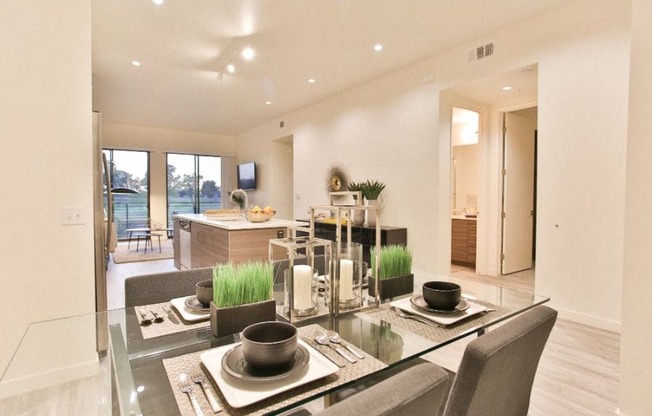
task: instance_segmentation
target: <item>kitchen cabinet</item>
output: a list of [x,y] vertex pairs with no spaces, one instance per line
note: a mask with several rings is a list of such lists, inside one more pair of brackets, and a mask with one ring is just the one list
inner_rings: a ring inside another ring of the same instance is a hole
[[451,257],[451,262],[455,264],[468,265],[475,265],[476,261],[477,225],[477,221],[474,219],[452,219]]
[[229,221],[214,220],[199,214],[181,214],[176,216],[174,222],[175,242],[179,240],[179,245],[185,244],[183,238],[177,239],[177,235],[180,231],[180,222],[190,222],[190,242],[190,265],[181,264],[179,260],[184,251],[183,247],[175,251],[174,267],[181,268],[185,266],[191,268],[211,267],[217,264],[230,262],[237,263],[258,260],[268,260],[269,240],[286,236],[287,226],[297,226],[297,222],[273,219],[262,223],[253,223],[245,220]]
[[[363,261],[370,265],[370,251],[371,247],[375,246],[376,230],[376,226],[359,226],[351,225],[351,241],[362,244],[363,250]],[[392,245],[398,245],[407,246],[407,228],[387,226],[380,226],[381,240],[381,246]],[[314,227],[315,237],[336,241],[336,224],[324,222],[315,221]],[[347,225],[341,225],[342,237],[342,241],[347,241]]]

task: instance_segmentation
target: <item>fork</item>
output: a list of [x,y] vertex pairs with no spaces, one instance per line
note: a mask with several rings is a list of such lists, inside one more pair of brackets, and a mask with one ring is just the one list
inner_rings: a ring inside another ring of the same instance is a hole
[[411,314],[407,313],[400,309],[395,307],[390,308],[400,317],[406,319],[410,319],[426,324],[431,325],[433,324],[437,325],[436,323],[425,318],[422,318],[418,316]]
[[199,405],[193,392],[193,384],[185,373],[181,373],[179,376],[179,390],[187,394],[189,398],[194,412],[196,416],[204,416],[204,415]]
[[204,385],[206,381],[205,375],[200,372],[196,372],[191,375],[191,380],[195,383],[200,385],[205,395],[208,400],[211,407],[213,413],[219,413],[222,409],[216,400],[214,396],[211,391],[207,389]]

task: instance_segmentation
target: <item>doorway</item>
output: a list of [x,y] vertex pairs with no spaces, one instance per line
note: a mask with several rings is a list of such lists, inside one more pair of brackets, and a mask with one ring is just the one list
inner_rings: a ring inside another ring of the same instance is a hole
[[[502,215],[503,209],[503,114],[519,111],[537,106],[537,65],[533,64],[486,78],[456,86],[440,93],[440,120],[443,137],[452,132],[452,112],[454,107],[461,107],[480,112],[479,146],[480,152],[478,163],[480,170],[478,181],[481,185],[477,192],[477,227],[475,272],[480,275],[498,277],[502,277],[503,231]],[[449,166],[451,188],[449,192],[450,206],[459,205],[460,196],[465,205],[465,195],[458,190],[457,203],[453,197],[453,180],[454,170],[459,170],[457,156],[453,157],[454,150],[450,143],[441,142],[442,146],[449,145],[450,153],[442,154],[441,163]],[[446,218],[442,215],[440,219],[441,228],[445,226],[444,221],[451,223],[450,215]],[[530,244],[531,249],[530,266],[533,258],[534,245]],[[530,269],[528,278],[533,279],[533,269]],[[461,207],[455,206],[459,214]]]
[[293,188],[294,171],[293,166],[294,161],[293,148],[293,135],[287,136],[272,140],[270,150],[270,188],[269,199],[270,203],[276,210],[276,214],[277,218],[290,219],[294,219],[294,214],[293,197],[294,193]]
[[501,229],[502,233],[501,256],[501,274],[506,275],[533,268],[534,262],[536,227],[536,173],[537,107],[531,107],[516,111],[503,113],[503,148]]

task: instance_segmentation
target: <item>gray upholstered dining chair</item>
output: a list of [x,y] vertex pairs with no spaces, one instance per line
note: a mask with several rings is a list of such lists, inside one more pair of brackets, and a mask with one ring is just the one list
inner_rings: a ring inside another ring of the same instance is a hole
[[[315,416],[372,416],[435,415],[442,406],[450,385],[450,381],[448,373],[438,365],[419,359],[417,364],[400,365],[394,368],[387,370],[391,376],[376,384],[348,397],[325,409],[315,414]],[[283,414],[283,416],[307,416],[312,414],[304,408],[299,408]]]
[[557,317],[557,311],[545,306],[538,306],[478,338],[468,344],[453,382],[443,415],[450,416],[526,416],[528,412],[532,387],[540,358]]
[[174,298],[195,294],[195,286],[197,282],[202,280],[211,279],[213,274],[213,267],[201,268],[142,275],[127,277],[124,282],[125,298],[125,307],[130,307],[157,303],[166,302]]

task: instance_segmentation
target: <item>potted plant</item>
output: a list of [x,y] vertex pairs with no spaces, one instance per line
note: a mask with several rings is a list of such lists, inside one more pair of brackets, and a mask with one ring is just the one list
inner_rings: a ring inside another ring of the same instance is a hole
[[213,300],[210,305],[211,328],[214,335],[219,337],[239,332],[249,325],[260,321],[272,321],[276,319],[275,304],[273,297],[273,266],[268,262],[258,261],[238,264],[227,263],[215,266],[213,270]]
[[[385,188],[386,185],[384,183],[377,181],[373,181],[367,180],[361,184],[361,190],[365,199],[366,199],[368,205],[378,205],[377,201],[381,193]],[[376,210],[368,210],[367,213],[367,225],[371,226],[375,226],[376,222]]]
[[377,274],[375,269],[377,252],[376,247],[372,247],[370,251],[370,259],[372,271],[372,276],[369,280],[369,294],[375,297],[375,276],[379,277],[379,295],[381,299],[390,299],[401,295],[408,294],[413,292],[414,277],[411,271],[412,263],[412,254],[407,247],[399,245],[390,245],[381,247],[380,252],[380,267]]
[[230,195],[230,199],[232,204],[236,206],[242,215],[244,215],[247,209],[248,202],[248,198],[247,194],[244,190],[240,189],[235,189],[237,190],[232,191]]
[[[362,210],[355,209],[357,210],[353,210],[353,225],[362,225],[364,222],[365,212]],[[350,181],[347,189],[351,192],[358,192],[362,193],[363,189],[363,182],[356,182]],[[358,196],[354,195],[353,197],[356,202],[356,205],[360,205],[362,202],[362,200],[358,201]],[[363,193],[360,199],[364,198]]]

